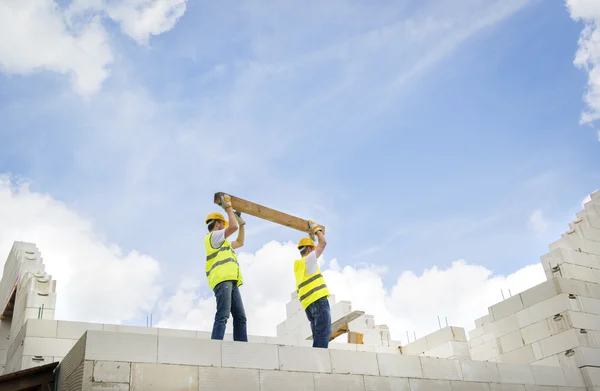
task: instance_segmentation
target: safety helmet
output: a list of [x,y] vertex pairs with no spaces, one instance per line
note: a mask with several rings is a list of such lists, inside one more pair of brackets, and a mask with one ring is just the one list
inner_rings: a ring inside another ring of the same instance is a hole
[[226,221],[222,214],[217,212],[212,212],[207,216],[205,220],[205,224],[209,224],[210,221],[215,220],[220,220],[224,222],[226,228],[227,226],[228,228],[228,221]]
[[302,238],[298,243],[297,248],[300,249],[301,247],[310,246],[315,247],[315,245],[314,241],[310,238]]

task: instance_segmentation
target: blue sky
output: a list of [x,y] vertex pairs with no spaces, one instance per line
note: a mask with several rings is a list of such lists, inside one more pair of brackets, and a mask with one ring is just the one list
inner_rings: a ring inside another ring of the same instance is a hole
[[[174,293],[182,276],[203,275],[203,218],[214,209],[212,194],[220,190],[325,224],[328,229],[327,257],[345,265],[372,263],[389,267],[382,281],[390,286],[403,270],[419,273],[434,266],[445,268],[459,258],[505,275],[537,261],[566,228],[586,195],[598,188],[600,160],[598,136],[593,126],[580,125],[588,74],[573,64],[583,23],[573,20],[563,2],[513,0],[490,2],[463,0],[451,3],[434,2],[311,2],[303,7],[290,3],[188,1],[183,15],[167,30],[141,43],[124,33],[117,20],[102,21],[113,58],[106,64],[108,75],[93,93],[78,94],[68,76],[42,64],[36,70],[16,71],[5,64],[0,81],[0,172],[27,179],[33,191],[47,194],[88,219],[103,238],[127,251],[134,249],[160,260],[166,295]],[[294,231],[249,217],[245,250],[253,254],[270,240],[295,242],[301,237]],[[533,231],[531,216],[537,210],[543,224]]]

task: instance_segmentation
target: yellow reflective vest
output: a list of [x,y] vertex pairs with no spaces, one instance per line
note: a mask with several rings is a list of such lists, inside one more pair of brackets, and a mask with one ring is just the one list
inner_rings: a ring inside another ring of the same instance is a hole
[[243,285],[242,276],[236,256],[227,238],[218,249],[212,247],[211,239],[212,233],[205,235],[206,263],[206,274],[210,288],[213,290],[215,286],[221,282],[232,280],[237,281],[238,286]]
[[304,309],[317,300],[323,297],[329,297],[330,295],[329,291],[326,285],[319,266],[317,263],[317,272],[310,275],[306,275],[306,258],[304,257],[301,259],[294,262],[294,271],[296,282],[296,287],[299,300]]

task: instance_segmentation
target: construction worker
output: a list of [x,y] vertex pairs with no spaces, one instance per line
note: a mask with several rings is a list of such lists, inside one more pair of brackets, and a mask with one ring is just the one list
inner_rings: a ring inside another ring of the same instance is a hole
[[297,247],[302,257],[300,260],[296,260],[294,264],[294,271],[298,298],[303,308],[310,323],[313,337],[313,347],[320,348],[328,348],[331,332],[331,316],[328,298],[330,294],[323,277],[317,260],[323,252],[326,246],[326,242],[322,227],[313,221],[309,221],[310,232],[317,236],[319,243],[315,246],[314,241],[310,238],[302,238],[298,243]]
[[[233,320],[233,340],[247,342],[246,316],[239,288],[243,283],[240,269],[234,249],[243,246],[245,232],[244,227],[245,223],[239,212],[234,213],[229,195],[222,195],[221,200],[221,205],[227,214],[228,222],[220,213],[214,212],[209,214],[205,220],[209,233],[205,236],[206,262],[206,274],[209,285],[216,297],[216,310],[211,339],[223,340],[226,329],[227,321],[231,313]],[[237,231],[239,226],[239,231],[236,240],[230,243],[227,238]]]

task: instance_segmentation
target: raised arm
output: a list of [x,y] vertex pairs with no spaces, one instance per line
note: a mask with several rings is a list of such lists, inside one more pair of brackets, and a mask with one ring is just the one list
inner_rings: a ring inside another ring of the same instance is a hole
[[240,211],[234,213],[234,215],[239,226],[238,236],[237,237],[235,241],[231,242],[231,245],[233,249],[235,249],[243,246],[244,245],[245,233],[245,221],[242,219]]
[[311,220],[310,222],[309,220],[309,226],[312,233],[317,236],[318,242],[318,243],[315,249],[315,254],[317,258],[319,258],[323,252],[327,244],[323,231],[322,227]]
[[224,193],[221,198],[221,205],[227,214],[228,216],[228,221],[229,225],[225,229],[225,238],[227,238],[239,229],[236,217],[233,211],[230,196]]

